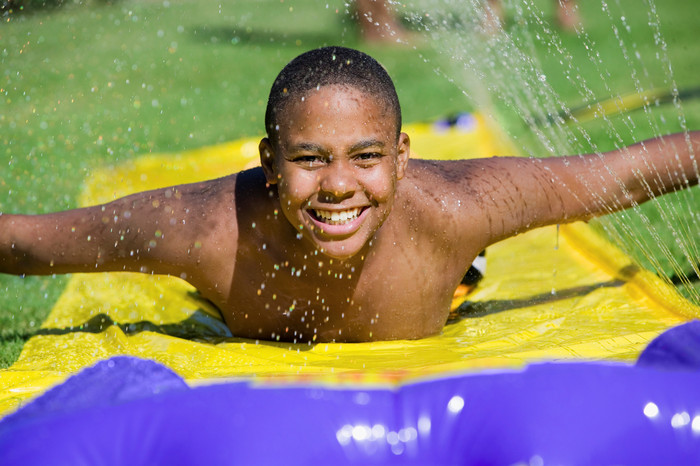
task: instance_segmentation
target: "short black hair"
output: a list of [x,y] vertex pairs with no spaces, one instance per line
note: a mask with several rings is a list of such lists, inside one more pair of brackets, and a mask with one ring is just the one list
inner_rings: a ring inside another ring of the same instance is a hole
[[396,118],[396,133],[398,138],[401,128],[401,109],[394,84],[384,67],[367,54],[353,49],[336,46],[331,46],[311,50],[296,57],[283,68],[273,83],[268,100],[265,117],[266,132],[272,141],[276,140],[277,130],[277,118],[282,112],[293,97],[299,98],[311,90],[330,85],[349,85],[381,99]]

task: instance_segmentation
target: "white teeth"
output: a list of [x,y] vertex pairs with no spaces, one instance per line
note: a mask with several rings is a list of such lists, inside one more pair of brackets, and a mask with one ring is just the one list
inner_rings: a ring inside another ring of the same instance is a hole
[[355,208],[342,211],[328,211],[315,209],[314,212],[317,218],[321,219],[325,222],[331,224],[343,224],[353,220],[357,218],[360,212],[361,208]]

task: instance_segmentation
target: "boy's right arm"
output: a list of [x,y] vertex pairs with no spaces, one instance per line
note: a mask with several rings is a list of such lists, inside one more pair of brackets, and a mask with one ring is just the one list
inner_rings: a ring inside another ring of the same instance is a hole
[[0,215],[0,273],[45,275],[77,272],[128,271],[173,275],[188,279],[206,255],[216,255],[225,245],[217,244],[221,227],[231,228],[226,222],[227,217],[219,215],[212,206],[220,203],[211,201],[222,194],[222,180],[168,188],[135,194],[103,205],[41,215]]

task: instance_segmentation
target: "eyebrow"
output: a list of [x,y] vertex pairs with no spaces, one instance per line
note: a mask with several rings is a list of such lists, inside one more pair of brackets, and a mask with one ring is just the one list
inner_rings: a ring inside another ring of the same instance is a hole
[[385,146],[384,142],[378,139],[366,139],[359,142],[350,147],[350,152],[353,152],[365,149],[371,147],[378,147],[382,148]]
[[[304,151],[313,152],[324,154],[328,153],[328,150],[319,144],[311,142],[301,142],[296,144],[295,144],[289,148],[290,152]],[[356,152],[371,147],[378,147],[383,148],[386,144],[379,139],[371,138],[369,139],[362,140],[354,144],[349,148],[349,152]]]
[[320,145],[315,143],[307,142],[302,142],[292,145],[288,150],[293,153],[300,151],[304,151],[325,154],[327,153],[327,150]]

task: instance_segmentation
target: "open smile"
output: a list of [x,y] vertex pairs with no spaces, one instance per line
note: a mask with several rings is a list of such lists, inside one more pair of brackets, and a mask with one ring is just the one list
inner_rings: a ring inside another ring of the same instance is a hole
[[324,233],[335,236],[342,236],[351,234],[359,228],[368,209],[367,207],[357,207],[342,210],[308,209],[307,213],[312,220],[316,227]]
[[364,209],[359,207],[350,209],[338,211],[333,211],[317,209],[310,209],[310,212],[315,219],[323,223],[331,225],[341,225],[349,223],[358,218],[360,214]]

